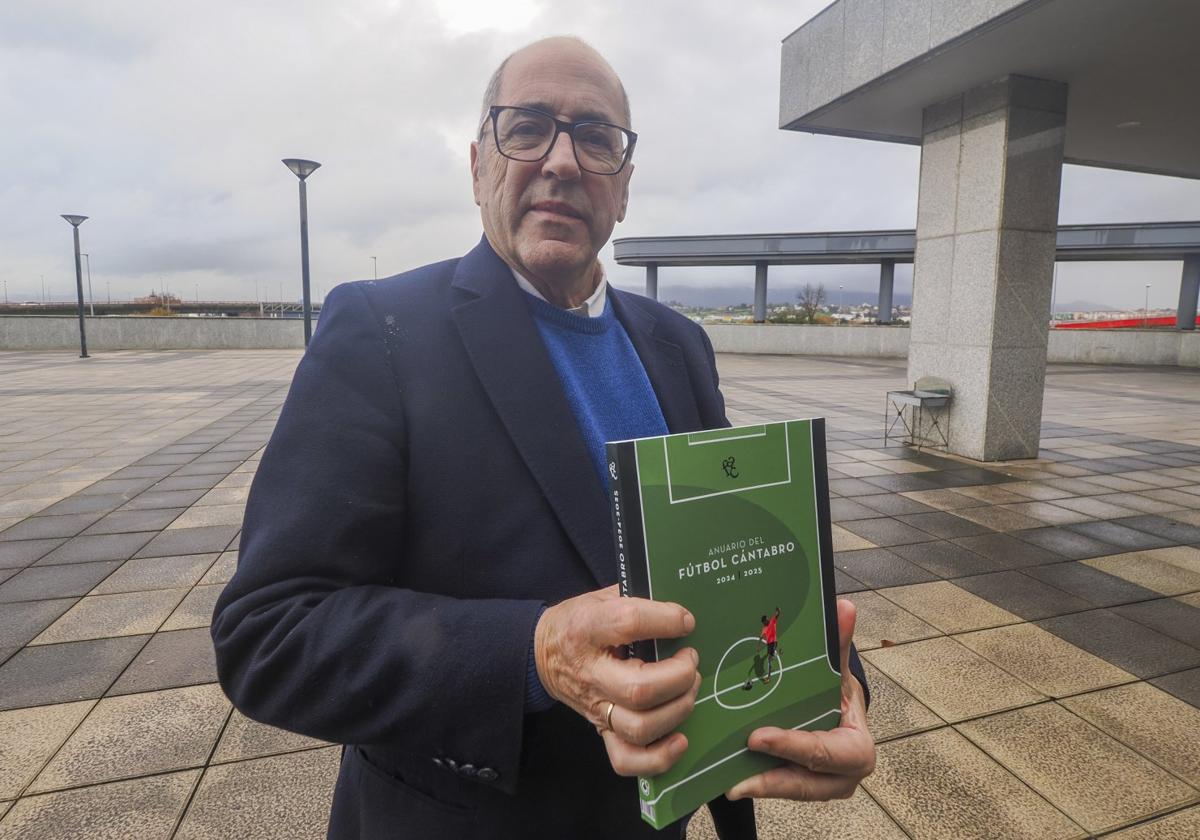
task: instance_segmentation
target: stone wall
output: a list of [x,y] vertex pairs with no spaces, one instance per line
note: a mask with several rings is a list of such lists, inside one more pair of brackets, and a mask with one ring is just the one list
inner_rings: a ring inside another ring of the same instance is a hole
[[[303,347],[303,321],[296,319],[149,317],[87,317],[89,351],[193,349],[298,349]],[[911,330],[900,326],[867,326],[765,325],[709,325],[705,328],[717,352],[757,354],[906,358]],[[1064,363],[1200,366],[1200,331],[1148,330],[1052,330],[1049,334],[1048,362]],[[49,316],[0,316],[0,350],[78,350],[77,318]]]

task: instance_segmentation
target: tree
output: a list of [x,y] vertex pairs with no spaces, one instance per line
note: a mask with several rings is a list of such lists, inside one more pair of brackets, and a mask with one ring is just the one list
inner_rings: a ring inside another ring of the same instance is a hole
[[800,322],[805,323],[815,323],[817,314],[822,308],[826,301],[826,293],[822,283],[814,287],[811,283],[807,283],[797,293],[797,298],[801,312]]

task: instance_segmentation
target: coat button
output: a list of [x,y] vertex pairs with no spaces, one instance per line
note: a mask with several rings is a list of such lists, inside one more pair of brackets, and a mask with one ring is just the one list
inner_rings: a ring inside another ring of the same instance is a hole
[[452,771],[457,772],[458,770],[458,766],[457,762],[453,759],[449,758],[445,758],[443,761],[445,767]]
[[440,758],[436,757],[432,759],[432,760],[435,765],[440,768],[444,769],[445,767],[443,760]]
[[499,776],[498,772],[489,767],[483,767],[478,770],[477,777],[484,782],[495,782]]
[[464,764],[459,767],[458,771],[460,775],[468,778],[475,777],[477,773],[475,766],[471,764]]

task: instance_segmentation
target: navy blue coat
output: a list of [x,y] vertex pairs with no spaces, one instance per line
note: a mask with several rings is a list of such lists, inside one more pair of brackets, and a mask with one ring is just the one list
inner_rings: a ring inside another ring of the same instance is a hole
[[[680,831],[653,832],[639,817],[634,780],[617,777],[591,724],[561,704],[541,714],[524,714],[527,655],[538,608],[617,581],[608,503],[550,359],[512,274],[484,240],[467,255],[383,280],[343,284],[328,294],[315,335],[299,366],[248,496],[237,571],[217,603],[212,628],[220,682],[237,708],[256,720],[347,746],[337,784],[328,832],[331,838],[671,837]],[[672,433],[727,425],[710,343],[699,326],[651,300],[610,288],[609,299],[644,365]]]

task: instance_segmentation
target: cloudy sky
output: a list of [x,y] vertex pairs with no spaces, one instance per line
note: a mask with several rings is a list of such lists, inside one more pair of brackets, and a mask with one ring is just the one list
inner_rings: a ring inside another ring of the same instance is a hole
[[[298,155],[324,164],[309,180],[314,294],[348,279],[371,277],[373,255],[381,276],[462,253],[480,236],[478,213],[471,198],[467,150],[478,120],[482,90],[494,66],[513,49],[547,34],[578,33],[604,53],[627,83],[639,138],[629,215],[614,236],[913,227],[919,151],[911,147],[778,131],[779,41],[827,4],[823,1],[619,0],[602,3],[380,0],[3,0],[0,13],[0,271],[10,300],[39,299],[42,279],[57,300],[73,295],[70,230],[58,213],[84,213],[83,248],[91,253],[95,297],[125,298],[162,285],[187,298],[295,299],[299,294],[296,181],[278,160]],[[1170,220],[1200,218],[1200,182],[1068,166],[1064,176],[1061,222]],[[1057,300],[1084,299],[1140,308],[1146,283],[1152,283],[1150,306],[1175,306],[1179,264],[1064,264]],[[877,273],[873,267],[783,269],[771,275],[780,288],[809,280],[869,288]],[[660,284],[752,284],[752,269],[662,270]],[[601,255],[617,285],[641,287],[641,271],[612,264],[610,249]]]

